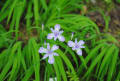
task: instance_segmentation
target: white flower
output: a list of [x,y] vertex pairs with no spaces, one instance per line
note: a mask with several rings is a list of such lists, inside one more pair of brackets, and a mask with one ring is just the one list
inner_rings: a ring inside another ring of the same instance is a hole
[[58,38],[60,40],[58,41],[64,42],[65,40],[64,36],[60,35],[64,32],[62,31],[60,31],[60,26],[61,25],[57,24],[54,26],[54,28],[55,29],[51,28],[52,33],[48,34],[47,39],[51,39],[54,38],[55,42]]
[[54,51],[58,49],[59,47],[55,45],[54,44],[52,48],[51,49],[49,43],[47,43],[47,48],[41,47],[40,46],[39,53],[45,53],[45,56],[44,54],[43,59],[47,59],[45,58],[49,57],[48,62],[51,64],[55,63],[54,62],[54,56],[60,56],[58,54],[54,52]]
[[73,48],[72,49],[72,50],[76,50],[78,55],[82,55],[82,51],[81,48],[85,48],[86,47],[82,45],[85,43],[83,40],[81,40],[78,42],[77,43],[77,39],[76,37],[75,42],[71,41],[68,41],[68,46]]

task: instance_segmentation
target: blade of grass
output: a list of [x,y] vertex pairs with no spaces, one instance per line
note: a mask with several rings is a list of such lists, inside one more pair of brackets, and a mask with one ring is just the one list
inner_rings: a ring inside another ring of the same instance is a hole
[[20,80],[22,81],[29,81],[29,79],[32,75],[34,71],[33,66],[30,66],[29,69],[27,69],[26,73],[25,71],[25,76]]
[[110,66],[108,74],[107,81],[111,81],[112,75],[113,77],[113,72],[115,72],[116,68],[117,61],[118,59],[119,49],[117,48],[113,54],[114,54],[112,60],[111,59],[112,62]]
[[104,48],[101,52],[95,59],[96,60],[93,60],[92,64],[90,66],[87,71],[83,77],[84,78],[88,76],[93,70],[96,65],[102,58],[107,50],[107,47],[104,47]]
[[33,0],[34,4],[34,16],[36,25],[38,28],[39,21],[39,17],[40,19],[39,14],[39,9],[38,4],[38,0]]
[[[97,51],[101,49],[99,48],[106,46],[106,44],[104,43],[102,44],[100,44],[93,49],[91,51],[85,59],[85,61],[86,65],[89,61],[90,59],[91,61],[91,58],[95,56]],[[82,63],[78,69],[78,75],[81,73],[84,68],[83,67],[84,64]]]
[[61,81],[61,77],[60,74],[57,63],[55,61],[55,64],[53,65],[56,73],[57,81]]
[[77,76],[73,66],[70,61],[64,53],[60,50],[57,51],[66,64],[68,68],[70,68],[72,72],[74,75],[75,76]]
[[12,15],[12,13],[15,7],[18,0],[14,0],[14,1],[10,7],[10,11],[8,16],[7,23],[9,22]]
[[[40,57],[39,58],[38,47],[36,41],[34,39],[31,39],[31,43],[32,43],[31,50],[33,47],[32,54],[33,54],[33,63],[35,63],[36,65],[34,66],[34,70],[35,70],[35,79],[36,81],[40,81],[40,77],[39,77],[40,76]],[[38,62],[39,62],[39,63]],[[37,64],[36,63],[37,63]]]
[[109,49],[109,50],[106,54],[102,62],[99,72],[98,76],[99,78],[105,66],[105,64],[108,64],[107,61],[109,59],[113,52],[115,48],[115,46],[113,44]]
[[65,71],[64,66],[61,59],[59,58],[61,57],[56,57],[56,61],[59,68],[60,73],[61,73],[63,80],[63,81],[67,81],[67,79]]

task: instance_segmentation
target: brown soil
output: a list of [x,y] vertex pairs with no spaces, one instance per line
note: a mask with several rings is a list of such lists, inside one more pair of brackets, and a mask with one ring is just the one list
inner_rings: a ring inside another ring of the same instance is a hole
[[[104,3],[101,1],[100,2],[96,2],[96,4],[94,4],[90,3],[89,5],[88,3],[87,10],[90,10],[86,12],[86,16],[87,16],[95,22],[98,26],[101,32],[106,32],[104,31],[105,29],[105,23],[106,25],[104,17],[103,16],[100,12],[99,10],[101,9],[104,13],[104,15],[109,17],[110,19],[108,27],[109,27],[107,32],[105,33],[109,33],[113,36],[120,42],[120,14],[119,16],[120,12],[120,5],[115,3],[108,4]],[[91,4],[92,4],[92,7],[91,5]]]

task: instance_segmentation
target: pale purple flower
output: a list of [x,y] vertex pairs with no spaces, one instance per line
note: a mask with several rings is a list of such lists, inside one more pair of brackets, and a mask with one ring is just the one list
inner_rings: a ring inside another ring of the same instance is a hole
[[49,43],[47,43],[47,48],[41,47],[40,46],[39,53],[45,53],[45,54],[42,59],[46,59],[48,57],[49,58],[48,61],[51,65],[52,64],[54,63],[54,56],[58,56],[58,54],[54,52],[54,51],[58,49],[59,47],[55,45],[51,46],[53,47],[51,49]]
[[77,39],[76,37],[75,42],[71,41],[68,41],[68,46],[73,48],[72,49],[72,50],[76,50],[76,51],[78,55],[82,55],[82,51],[81,48],[85,48],[86,47],[82,45],[85,43],[83,40],[81,40],[78,42],[77,43]]
[[58,38],[60,40],[58,41],[64,42],[65,40],[64,36],[60,35],[63,33],[63,30],[60,31],[60,26],[61,25],[57,24],[54,26],[54,30],[52,27],[51,30],[53,32],[48,34],[47,39],[50,39],[54,38],[55,42]]

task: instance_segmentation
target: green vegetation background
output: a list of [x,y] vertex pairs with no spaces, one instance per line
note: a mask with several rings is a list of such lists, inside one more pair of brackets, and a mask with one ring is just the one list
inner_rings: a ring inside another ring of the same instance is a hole
[[[105,21],[105,26],[104,31],[106,32],[100,32],[100,30],[97,24],[90,19],[88,17],[84,16],[85,11],[84,9],[85,3],[90,3],[90,1],[88,0],[85,1],[81,0],[7,0],[3,0],[1,1],[0,2],[0,81],[49,81],[50,76],[51,77],[57,77],[57,81],[119,81],[120,79],[120,70],[119,47],[119,43],[117,39],[107,32],[109,28],[109,19],[106,17],[104,13],[103,13]],[[51,65],[47,63],[47,59],[46,61],[41,60],[41,59],[43,55],[38,53],[38,51],[39,47],[43,45],[44,41],[45,40],[47,41],[45,42],[49,42],[52,44],[56,44],[60,46],[60,48],[57,52],[60,56],[55,58],[55,64]],[[83,40],[87,43],[85,44],[86,48],[83,51],[83,56],[77,56],[67,45],[67,41],[70,40],[71,34],[73,32],[75,33],[74,38],[78,38],[79,40]],[[64,35],[66,39],[65,43],[55,42],[52,40],[46,40],[47,35],[50,31],[50,27],[52,27],[56,24],[60,24],[62,29],[64,30]],[[113,2],[110,0],[103,1],[107,4],[111,4]],[[42,24],[44,24],[44,30],[42,30]]]

